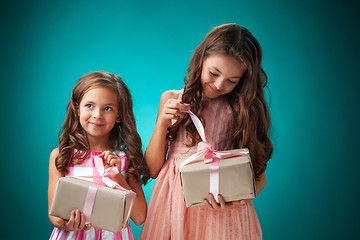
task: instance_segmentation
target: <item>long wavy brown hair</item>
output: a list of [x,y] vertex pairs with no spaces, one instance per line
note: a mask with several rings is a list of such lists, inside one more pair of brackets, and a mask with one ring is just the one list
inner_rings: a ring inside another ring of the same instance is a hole
[[[195,50],[191,58],[185,78],[185,86],[182,101],[191,104],[191,110],[202,119],[201,115],[203,108],[201,100],[202,94],[201,74],[204,60],[208,57],[214,54],[222,54],[236,58],[241,62],[245,70],[239,82],[232,92],[224,96],[231,108],[235,128],[231,137],[232,141],[231,149],[242,148],[249,148],[250,154],[252,160],[255,177],[258,179],[265,170],[268,162],[271,157],[273,149],[272,143],[268,135],[270,127],[270,117],[263,90],[267,84],[267,77],[261,65],[262,57],[262,51],[258,41],[255,38],[246,28],[235,24],[225,24],[217,27],[208,33],[204,39]],[[190,146],[196,145],[200,140],[193,124],[189,119],[188,114],[169,128],[167,136],[171,143],[176,139],[178,129],[182,124],[186,124],[186,130],[191,142]]]
[[[68,103],[66,116],[59,132],[59,154],[55,161],[57,169],[62,173],[66,173],[70,161],[75,164],[90,156],[90,146],[86,135],[80,123],[77,112],[77,108],[86,92],[91,89],[97,87],[106,87],[111,89],[117,94],[118,102],[118,108],[119,118],[121,119],[120,123],[116,123],[110,133],[111,150],[120,150],[125,152],[129,161],[128,174],[136,180],[145,184],[150,177],[148,169],[143,158],[142,145],[141,139],[137,131],[133,112],[132,97],[127,87],[120,77],[114,74],[102,71],[97,71],[82,76],[74,87],[72,93],[71,98]],[[78,150],[75,154],[74,155],[74,150]]]

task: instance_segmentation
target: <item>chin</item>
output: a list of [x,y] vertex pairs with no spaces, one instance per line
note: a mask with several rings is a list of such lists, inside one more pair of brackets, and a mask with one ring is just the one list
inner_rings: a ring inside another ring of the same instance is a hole
[[205,92],[206,97],[212,99],[214,99],[220,96],[221,94],[214,93],[210,92]]

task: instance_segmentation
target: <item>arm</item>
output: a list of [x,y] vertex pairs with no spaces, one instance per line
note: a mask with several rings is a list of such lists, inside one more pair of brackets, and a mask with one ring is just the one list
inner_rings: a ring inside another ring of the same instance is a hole
[[133,177],[129,176],[127,181],[121,173],[121,159],[111,151],[105,151],[98,156],[104,159],[104,167],[106,168],[111,166],[115,166],[119,169],[119,173],[110,175],[111,178],[120,185],[128,190],[133,190],[136,194],[136,196],[130,216],[130,217],[136,225],[140,225],[145,221],[147,213],[147,205],[146,201],[142,187],[141,182],[137,181]]
[[181,110],[190,110],[190,104],[185,104],[178,100],[177,99],[181,91],[172,91],[167,91],[162,94],[160,101],[156,124],[153,134],[147,147],[144,155],[146,163],[149,168],[151,178],[156,178],[158,175],[165,161],[166,155],[168,148],[168,141],[166,140],[166,136],[168,128],[171,124],[171,119],[176,119],[185,115]]
[[259,194],[264,188],[266,184],[266,179],[265,172],[263,172],[260,177],[260,179],[256,180],[255,183],[256,192],[256,196],[260,195]]
[[132,190],[136,193],[136,197],[134,203],[130,217],[136,225],[140,225],[145,221],[147,214],[147,205],[146,201],[142,187],[141,182],[136,181],[134,178],[130,177],[129,176],[128,181],[128,182]]
[[[91,229],[91,225],[85,226],[85,215],[80,213],[78,209],[72,211],[70,217],[68,221],[60,218],[48,215],[50,222],[56,227],[70,231],[87,230]],[[55,160],[59,153],[58,147],[52,151],[50,155],[49,164],[49,173],[48,196],[48,213],[51,207],[57,182],[60,177],[64,177],[64,174],[60,173],[57,169],[55,165]]]

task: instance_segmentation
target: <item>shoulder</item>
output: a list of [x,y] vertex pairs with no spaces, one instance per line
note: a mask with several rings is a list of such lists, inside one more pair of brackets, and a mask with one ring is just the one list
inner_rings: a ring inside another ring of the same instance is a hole
[[59,148],[55,148],[54,151],[53,149],[50,155],[50,161],[54,160],[52,161],[55,161],[56,158],[59,154]]
[[51,152],[49,160],[49,176],[52,177],[60,177],[65,175],[61,173],[60,173],[56,166],[55,160],[59,155],[59,148],[56,148]]
[[169,99],[178,99],[179,96],[181,92],[181,90],[170,90],[163,92],[163,94],[161,96],[161,100],[159,101],[167,101]]

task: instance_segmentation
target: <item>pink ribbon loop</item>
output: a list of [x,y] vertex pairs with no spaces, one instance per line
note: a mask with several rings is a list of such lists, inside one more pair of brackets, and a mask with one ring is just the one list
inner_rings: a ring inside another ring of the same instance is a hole
[[205,154],[203,162],[206,164],[210,164],[210,194],[211,192],[218,203],[219,187],[219,160],[234,157],[243,156],[249,154],[249,151],[244,149],[244,150],[240,152],[236,152],[216,151],[212,149],[212,145],[206,141],[204,128],[199,118],[195,114],[190,111],[183,111],[189,114],[202,140],[202,141],[198,143],[197,149],[197,153],[192,155],[180,164],[180,168],[191,163],[198,162],[197,158],[204,154]]

